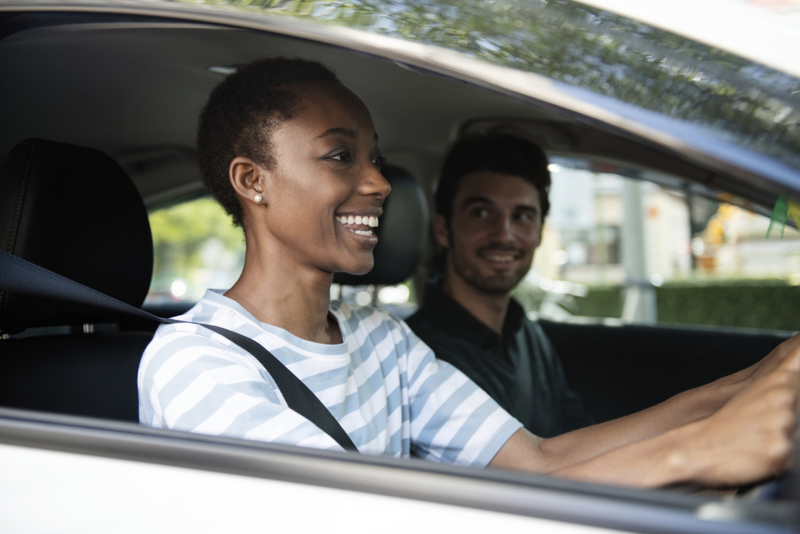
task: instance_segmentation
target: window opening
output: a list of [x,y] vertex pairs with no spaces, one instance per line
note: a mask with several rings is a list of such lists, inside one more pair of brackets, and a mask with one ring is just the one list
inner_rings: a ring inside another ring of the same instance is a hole
[[[542,242],[535,255],[533,268],[515,291],[515,296],[533,316],[564,321],[590,317],[646,324],[667,323],[712,325],[795,330],[791,317],[800,313],[800,232],[787,226],[784,238],[766,237],[769,218],[738,206],[737,199],[701,190],[694,184],[685,184],[674,178],[607,166],[598,166],[587,161],[564,158],[551,158],[551,211],[545,223]],[[630,178],[633,176],[656,179],[659,183]]]

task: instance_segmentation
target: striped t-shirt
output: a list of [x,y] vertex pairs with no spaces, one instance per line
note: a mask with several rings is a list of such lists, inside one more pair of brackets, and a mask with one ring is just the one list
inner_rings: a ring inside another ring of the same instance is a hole
[[[283,329],[260,322],[236,302],[215,291],[208,291],[202,300],[179,320],[218,325],[249,337],[265,347],[307,385],[337,419],[360,452],[407,458],[412,453],[427,459],[460,465],[485,466],[521,425],[456,368],[436,359],[430,349],[400,320],[377,308],[352,306],[342,301],[332,303],[330,311],[339,324],[344,343],[335,345],[315,343],[297,337]],[[272,378],[254,357],[229,340],[201,326],[186,324],[161,325],[141,359],[138,377],[140,422],[155,427],[341,451],[339,444],[312,423],[289,408]]]

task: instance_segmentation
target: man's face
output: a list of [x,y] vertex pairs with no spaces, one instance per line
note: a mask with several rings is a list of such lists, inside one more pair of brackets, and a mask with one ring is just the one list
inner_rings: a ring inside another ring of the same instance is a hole
[[487,171],[476,171],[463,176],[452,204],[451,219],[449,225],[442,215],[437,215],[435,223],[436,237],[440,244],[448,249],[448,276],[457,276],[474,288],[487,294],[508,294],[530,269],[534,252],[540,241],[542,226],[540,200],[538,192],[532,184],[520,177]]

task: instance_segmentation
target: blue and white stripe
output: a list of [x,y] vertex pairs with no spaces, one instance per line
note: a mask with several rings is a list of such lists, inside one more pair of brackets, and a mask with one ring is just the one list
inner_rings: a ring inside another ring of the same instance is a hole
[[[179,320],[219,325],[249,337],[268,349],[314,392],[337,419],[362,453],[409,457],[412,451],[423,458],[461,465],[485,466],[521,424],[499,407],[487,394],[451,365],[437,360],[430,349],[401,321],[381,310],[367,307],[354,308],[342,301],[333,303],[330,310],[339,323],[344,341],[338,345],[318,344],[297,337],[284,330],[258,321],[235,301],[209,290],[201,301]],[[141,422],[149,426],[319,448],[341,450],[334,440],[288,407],[271,376],[253,356],[223,337],[197,325],[178,324],[160,326],[140,362],[138,381]]]

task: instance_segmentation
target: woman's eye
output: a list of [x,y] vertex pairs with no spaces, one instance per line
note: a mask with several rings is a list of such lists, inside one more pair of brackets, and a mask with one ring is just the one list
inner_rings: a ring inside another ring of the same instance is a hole
[[374,158],[373,157],[372,163],[379,169],[381,169],[384,164],[385,164],[386,158],[382,156],[378,156]]
[[350,152],[346,151],[342,151],[335,154],[331,156],[329,156],[329,159],[342,162],[350,162],[352,159]]

